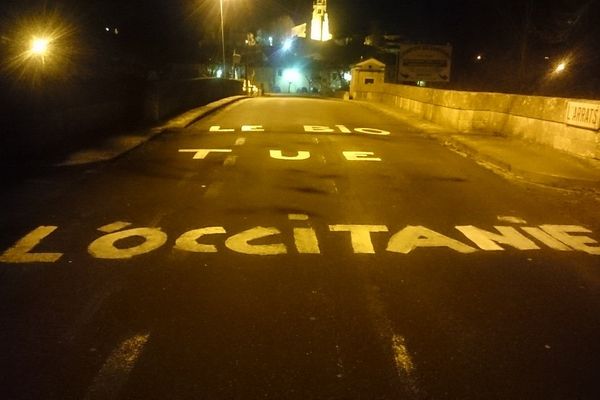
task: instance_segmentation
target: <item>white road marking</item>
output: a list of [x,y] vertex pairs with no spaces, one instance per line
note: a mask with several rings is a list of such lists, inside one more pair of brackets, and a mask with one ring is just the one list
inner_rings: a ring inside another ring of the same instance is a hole
[[118,231],[132,225],[132,224],[128,222],[118,221],[113,223],[105,225],[97,229],[100,231],[106,233],[110,233]]
[[202,237],[208,235],[221,234],[225,234],[226,232],[225,228],[221,227],[207,227],[186,232],[176,240],[175,249],[192,252],[215,253],[218,251],[216,245],[201,244],[197,241]]
[[288,214],[288,218],[289,220],[298,221],[307,221],[309,218],[309,216],[305,214]]
[[262,227],[258,227],[252,228],[230,237],[225,241],[225,245],[230,249],[237,252],[245,254],[266,256],[267,255],[278,255],[287,253],[287,249],[285,245],[281,243],[262,245],[251,244],[248,242],[255,240],[264,238],[275,235],[279,235],[281,233],[277,228],[269,227]]
[[235,142],[235,146],[241,146],[245,144],[246,142],[246,138],[244,137],[238,137]]
[[354,131],[356,132],[373,135],[390,135],[390,132],[388,131],[383,130],[374,128],[355,128]]
[[223,129],[219,126],[211,126],[209,129],[210,132],[233,132],[236,130],[232,129]]
[[227,156],[223,163],[223,166],[232,166],[236,164],[238,156],[234,155],[229,155],[231,156]]
[[523,219],[518,217],[512,216],[497,216],[498,221],[510,223],[519,224],[526,224],[527,222]]
[[508,245],[520,250],[539,250],[540,248],[532,241],[516,230],[515,228],[507,226],[494,226],[501,233],[499,234],[491,232],[469,225],[470,226],[456,226],[456,229],[463,233],[466,237],[477,245],[481,249],[488,251],[501,251],[505,249],[497,244],[497,243]]
[[242,132],[264,132],[265,130],[262,125],[243,125],[241,128]]
[[132,336],[124,341],[111,353],[94,379],[83,400],[117,400],[119,395],[149,338],[149,333]]
[[572,249],[539,228],[535,227],[522,227],[521,229],[527,233],[531,236],[547,246],[555,250],[564,251],[571,251]]
[[297,151],[297,154],[294,156],[284,156],[281,150],[270,150],[270,157],[274,159],[285,160],[305,160],[310,158],[310,153],[307,151]]
[[343,125],[336,125],[337,128],[343,133],[352,133],[352,131],[350,129]]
[[[109,259],[127,259],[132,257],[150,252],[164,245],[167,240],[167,234],[161,231],[160,228],[137,228],[108,234],[97,239],[88,246],[88,251],[94,258]],[[140,237],[144,239],[143,243],[127,248],[117,248],[115,245],[117,241],[132,237]]]
[[[150,228],[149,227],[116,231],[108,233],[93,241],[88,247],[89,254],[95,258],[112,259],[126,259],[151,252],[163,246],[167,240],[167,235],[159,228]],[[582,233],[592,233],[589,229],[574,225],[542,225],[538,227],[519,227],[523,232],[553,250],[566,251],[575,250],[594,255],[600,255],[600,246],[597,241]],[[388,238],[386,251],[407,254],[419,247],[444,247],[464,254],[477,252],[478,249],[422,226],[407,226]],[[454,227],[484,251],[493,251],[504,250],[499,244],[511,246],[518,250],[541,250],[538,246],[515,228],[508,226],[496,226],[497,233],[488,231],[470,225]],[[281,234],[280,230],[274,227],[266,228],[258,226],[233,235],[225,240],[225,246],[234,251],[245,254],[269,255],[286,254],[289,237],[275,244],[263,244],[268,237]],[[64,253],[32,253],[33,248],[43,239],[58,228],[55,226],[41,226],[26,235],[0,256],[0,263],[14,263],[57,262]],[[372,232],[388,232],[386,225],[329,225],[330,232],[349,232],[353,252],[359,254],[375,254],[371,236]],[[218,252],[217,246],[198,242],[203,236],[218,234],[225,234],[225,228],[218,226],[192,230],[181,235],[176,241],[174,248],[191,252],[210,253]],[[293,239],[299,254],[320,254],[321,252],[316,230],[311,227],[293,227]],[[114,229],[126,227],[130,224],[120,221],[101,227],[110,231]],[[308,216],[304,214],[288,214],[289,221],[308,221]],[[214,197],[223,183],[218,182],[211,185]],[[253,244],[255,240],[260,244]]]
[[0,262],[11,263],[25,263],[46,262],[53,263],[60,259],[63,255],[63,253],[33,253],[31,252],[42,240],[48,236],[58,228],[57,226],[40,226],[29,233],[18,241],[10,248],[0,255]]
[[179,149],[180,154],[181,153],[195,153],[193,157],[193,159],[205,159],[208,154],[213,153],[229,153],[233,151],[230,149]]
[[373,152],[355,151],[344,151],[343,154],[346,159],[350,161],[382,161],[381,158],[375,157],[371,157],[375,154]]
[[376,232],[387,232],[388,230],[387,226],[383,225],[328,225],[331,232],[350,232],[352,246],[354,253],[361,254],[374,254],[375,252],[371,238],[371,233]]
[[304,131],[306,132],[319,133],[330,133],[335,131],[331,128],[327,126],[306,125],[304,125],[304,126]]
[[460,253],[466,254],[475,252],[475,249],[456,240],[448,237],[422,226],[407,226],[392,236],[388,243],[386,251],[407,254],[416,248],[423,247],[447,247]]
[[581,226],[571,225],[542,225],[539,227],[555,238],[574,249],[595,255],[600,255],[600,247],[596,246],[588,246],[591,244],[598,244],[597,241],[587,236],[575,236],[570,233],[591,233],[593,232]]
[[295,245],[297,250],[300,254],[319,254],[321,253],[316,232],[313,228],[293,228]]

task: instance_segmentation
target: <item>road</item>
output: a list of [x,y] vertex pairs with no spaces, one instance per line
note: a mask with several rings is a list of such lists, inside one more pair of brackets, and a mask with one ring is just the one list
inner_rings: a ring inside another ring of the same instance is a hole
[[186,129],[168,131],[123,156],[106,163],[58,169],[7,189],[0,202],[0,321],[2,372],[0,391],[8,399],[600,399],[600,257],[600,215],[597,201],[578,193],[532,185],[503,176],[447,148],[428,133],[356,103],[325,99],[265,97],[243,100],[202,119]]

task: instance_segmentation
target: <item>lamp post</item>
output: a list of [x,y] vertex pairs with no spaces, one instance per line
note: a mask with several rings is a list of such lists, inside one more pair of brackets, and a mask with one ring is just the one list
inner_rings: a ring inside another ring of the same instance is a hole
[[226,65],[225,50],[224,26],[223,4],[223,0],[219,0],[220,2],[220,6],[221,28],[222,50],[222,55],[223,73],[226,78],[228,76],[227,71]]

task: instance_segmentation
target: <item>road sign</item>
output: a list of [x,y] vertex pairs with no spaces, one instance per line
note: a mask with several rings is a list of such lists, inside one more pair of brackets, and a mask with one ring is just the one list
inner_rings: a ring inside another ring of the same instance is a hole
[[452,48],[450,45],[426,45],[405,44],[400,46],[398,69],[398,81],[448,82],[450,79],[451,60]]
[[576,102],[569,101],[568,104],[565,119],[566,124],[591,129],[598,130],[600,127],[600,104]]

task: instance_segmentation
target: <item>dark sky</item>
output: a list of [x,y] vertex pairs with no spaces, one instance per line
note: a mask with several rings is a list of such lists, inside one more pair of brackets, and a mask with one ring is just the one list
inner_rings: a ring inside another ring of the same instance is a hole
[[[518,41],[522,31],[527,30],[532,37],[532,45],[547,46],[566,46],[596,41],[600,24],[599,0],[357,0],[329,0],[328,4],[333,36],[345,36],[375,32],[403,34],[408,40],[419,42],[442,43],[450,42],[457,47],[472,48],[502,48]],[[128,40],[138,46],[179,44],[187,41],[194,42],[207,35],[217,35],[219,31],[219,0],[0,0],[0,34],[14,20],[23,15],[45,9],[65,15],[86,32],[102,32],[105,26],[119,27],[122,40]],[[223,0],[225,4],[227,29],[240,31],[264,28],[276,17],[289,15],[297,24],[310,21],[313,0]],[[527,14],[527,4],[531,4],[531,12]],[[532,23],[524,28],[528,19]]]
[[[3,17],[45,8],[50,10],[57,9],[64,13],[77,16],[94,24],[119,24],[124,29],[147,31],[193,30],[194,25],[207,25],[218,24],[218,0],[40,0],[0,0]],[[435,36],[443,33],[446,16],[472,15],[478,11],[472,9],[472,5],[479,3],[474,1],[442,0],[329,0],[328,5],[332,28],[335,35],[348,35],[354,33],[366,33],[376,28],[386,31],[402,33],[412,36]],[[226,21],[231,24],[256,28],[267,24],[269,20],[284,15],[289,15],[296,23],[309,22],[312,8],[312,0],[224,0],[227,14]]]

